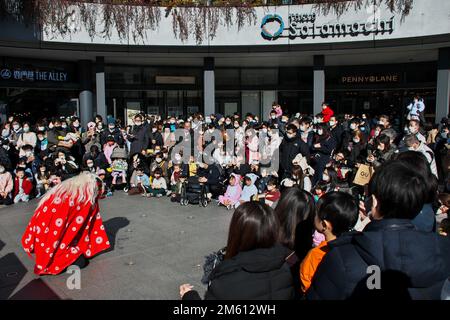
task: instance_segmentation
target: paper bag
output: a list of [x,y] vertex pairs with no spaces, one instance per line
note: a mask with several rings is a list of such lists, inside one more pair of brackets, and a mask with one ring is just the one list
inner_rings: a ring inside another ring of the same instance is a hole
[[364,186],[368,184],[374,172],[373,167],[364,164],[360,164],[360,165],[353,181],[353,183],[362,186]]

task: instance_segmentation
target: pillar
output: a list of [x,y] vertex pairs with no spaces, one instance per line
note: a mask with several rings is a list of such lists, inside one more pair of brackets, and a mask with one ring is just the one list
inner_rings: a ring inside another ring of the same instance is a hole
[[325,73],[324,69],[325,65],[325,56],[321,55],[314,56],[313,79],[313,114],[316,115],[322,111],[322,104],[325,100]]
[[204,111],[205,117],[215,113],[215,88],[214,61],[214,57],[205,57],[204,60]]
[[78,62],[78,66],[80,86],[79,100],[80,106],[80,119],[82,126],[86,126],[89,121],[92,121],[93,115],[93,104],[92,81],[91,77],[92,71],[92,64],[90,60],[82,60]]
[[447,117],[449,113],[450,97],[450,47],[446,48],[440,48],[439,51],[437,78],[436,104],[436,115],[435,122],[439,123],[443,117]]
[[105,91],[105,76],[104,57],[97,57],[96,60],[96,96],[97,114],[101,116],[106,122],[107,114],[106,102]]

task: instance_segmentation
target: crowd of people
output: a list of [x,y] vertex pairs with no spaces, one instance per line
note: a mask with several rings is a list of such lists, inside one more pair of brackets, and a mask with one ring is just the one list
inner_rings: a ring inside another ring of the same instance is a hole
[[[209,275],[207,299],[271,298],[286,299],[295,297],[320,298],[350,298],[357,292],[360,297],[366,294],[363,284],[367,276],[365,267],[376,264],[387,274],[383,279],[397,278],[399,272],[405,276],[403,284],[409,296],[416,298],[431,296],[435,298],[440,283],[450,275],[450,259],[441,255],[450,249],[448,236],[450,225],[447,214],[450,203],[449,158],[448,154],[450,119],[443,119],[439,124],[425,123],[423,101],[417,97],[408,108],[408,115],[405,119],[393,118],[388,114],[355,114],[335,115],[331,107],[324,102],[321,113],[314,116],[298,113],[294,115],[285,114],[279,105],[274,103],[266,122],[253,115],[194,114],[184,117],[137,114],[130,125],[124,125],[109,115],[106,120],[98,116],[84,128],[77,117],[41,119],[34,124],[11,117],[2,126],[0,156],[0,204],[8,205],[44,196],[47,191],[84,171],[93,173],[101,179],[105,191],[102,197],[111,197],[117,192],[148,197],[169,197],[174,203],[207,205],[211,202],[235,210],[231,222],[228,241],[223,260]],[[180,292],[184,299],[199,297],[190,285],[182,285]],[[382,286],[390,289],[390,283],[382,281]],[[204,161],[206,154],[211,156],[209,161]]]

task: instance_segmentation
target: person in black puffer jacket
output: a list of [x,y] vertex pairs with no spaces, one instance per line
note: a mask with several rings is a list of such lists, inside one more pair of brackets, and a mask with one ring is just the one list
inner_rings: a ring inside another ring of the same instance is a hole
[[399,161],[389,161],[379,167],[371,181],[369,187],[373,202],[371,213],[373,221],[369,223],[361,233],[349,233],[336,240],[329,243],[330,250],[320,264],[307,295],[307,299],[315,300],[362,299],[369,301],[376,299],[393,299],[397,300],[414,299],[422,300],[431,299],[439,299],[444,282],[450,275],[450,240],[434,233],[417,230],[411,221],[421,210],[428,196],[429,191],[422,175],[413,170],[407,163]]
[[[293,282],[289,266],[284,262],[290,250],[277,243],[279,228],[279,223],[272,209],[268,206],[259,202],[248,202],[239,206],[235,211],[231,221],[228,241],[224,260],[214,268],[209,277],[209,285],[204,299],[211,300],[284,300],[293,299],[294,295]],[[197,291],[192,290],[193,286],[185,284],[180,287],[180,294],[183,300],[199,300],[200,296]]]

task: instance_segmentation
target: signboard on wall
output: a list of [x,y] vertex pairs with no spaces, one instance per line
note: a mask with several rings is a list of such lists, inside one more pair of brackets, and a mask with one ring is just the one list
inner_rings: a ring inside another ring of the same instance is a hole
[[388,73],[384,74],[359,74],[345,75],[340,78],[340,84],[365,84],[388,83],[399,83],[401,80],[400,74],[396,73]]
[[[117,45],[173,46],[234,46],[308,44],[330,43],[354,41],[382,40],[433,36],[447,34],[450,29],[450,20],[448,14],[450,7],[450,0],[433,0],[433,5],[430,5],[430,0],[414,0],[414,4],[408,14],[404,16],[396,10],[391,10],[385,1],[373,1],[378,4],[358,7],[351,5],[339,15],[332,10],[325,12],[313,4],[277,6],[265,6],[255,8],[256,22],[242,25],[232,24],[220,24],[213,38],[204,39],[202,43],[197,43],[194,35],[190,33],[187,39],[181,39],[174,35],[172,15],[165,16],[166,8],[160,7],[161,18],[157,28],[144,30],[144,39],[136,39],[131,36],[124,38],[119,37],[117,30],[113,30],[109,37],[103,37],[100,32],[92,37],[86,26],[80,23],[76,28],[70,28],[73,32],[65,36],[54,31],[51,25],[43,25],[43,41],[94,44]],[[97,30],[103,30],[104,20],[102,15],[98,14],[95,21]],[[91,6],[101,6],[101,4],[92,3]]]
[[195,84],[195,77],[189,76],[156,76],[155,79],[155,83],[158,84]]
[[66,72],[50,70],[52,71],[45,71],[34,69],[28,69],[12,68],[4,67],[0,69],[0,80],[8,80],[28,82],[34,82],[38,81],[43,82],[68,82],[69,80],[68,73]]

